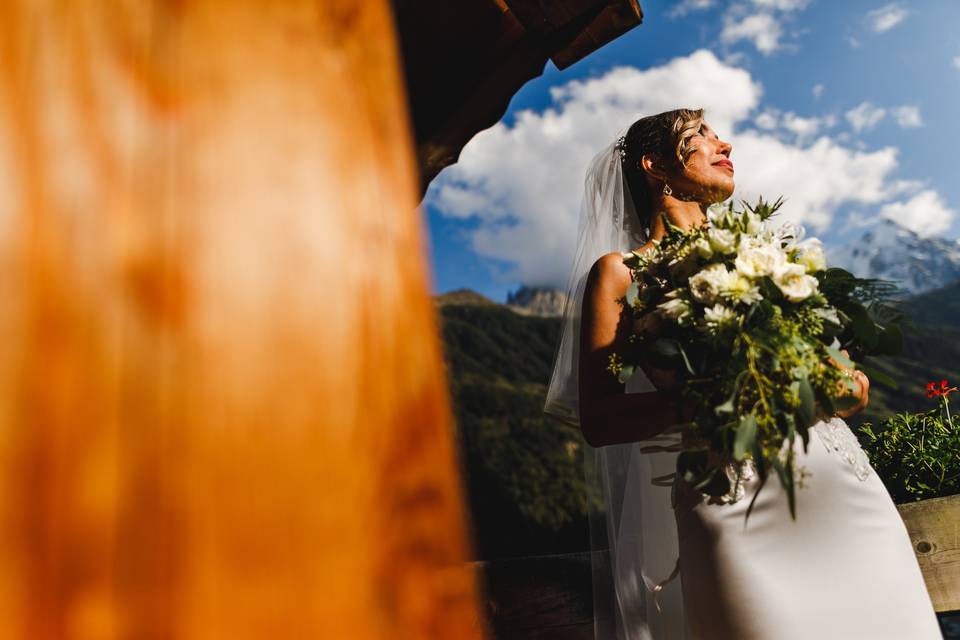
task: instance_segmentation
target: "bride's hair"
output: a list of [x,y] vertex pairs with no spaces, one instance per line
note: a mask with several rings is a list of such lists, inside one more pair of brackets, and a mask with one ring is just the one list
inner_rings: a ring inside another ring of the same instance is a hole
[[655,155],[672,170],[681,170],[694,149],[689,146],[689,141],[699,130],[703,122],[703,108],[699,109],[677,109],[638,119],[629,128],[624,138],[623,171],[635,209],[644,227],[649,227],[653,203],[653,195],[647,181],[646,171],[642,168],[641,159],[644,154]]

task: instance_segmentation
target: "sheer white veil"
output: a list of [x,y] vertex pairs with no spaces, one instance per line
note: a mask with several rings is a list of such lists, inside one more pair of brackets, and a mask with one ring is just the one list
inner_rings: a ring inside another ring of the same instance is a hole
[[[602,498],[603,511],[590,510],[595,639],[602,640],[683,640],[687,637],[679,579],[678,548],[672,486],[680,444],[679,426],[646,441],[584,448],[584,464],[588,487]],[[602,255],[615,251],[626,252],[644,245],[649,237],[635,210],[622,170],[622,135],[593,158],[586,172],[575,256],[568,283],[562,330],[544,411],[579,427],[579,358],[581,311],[586,280],[593,263]],[[656,390],[640,368],[626,386],[626,393],[646,392]]]

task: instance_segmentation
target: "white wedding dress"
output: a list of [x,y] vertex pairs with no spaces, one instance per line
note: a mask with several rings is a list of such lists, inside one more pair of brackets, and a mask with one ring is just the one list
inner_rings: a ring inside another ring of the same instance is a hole
[[[739,490],[719,499],[706,497],[676,477],[669,489],[677,530],[679,573],[659,594],[665,611],[682,598],[684,628],[664,630],[663,637],[690,640],[939,640],[943,637],[906,528],[891,498],[847,424],[840,417],[814,424],[806,453],[799,437],[795,442],[796,462],[809,472],[796,492],[797,519],[792,521],[780,479],[772,473],[758,495],[745,528],[743,516],[760,482],[750,464],[744,466]],[[648,479],[668,471],[663,462],[674,458],[653,452],[643,466]],[[650,558],[646,563],[661,576],[668,576],[673,558]],[[652,390],[648,381],[637,376],[627,384],[627,393]],[[727,466],[728,475],[735,477],[733,464]]]

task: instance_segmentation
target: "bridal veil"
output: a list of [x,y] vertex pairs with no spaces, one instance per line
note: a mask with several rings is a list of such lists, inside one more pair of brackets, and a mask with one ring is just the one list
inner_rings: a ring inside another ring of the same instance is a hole
[[[585,475],[590,488],[602,497],[603,510],[590,512],[595,637],[599,640],[684,640],[686,634],[678,568],[678,545],[671,486],[680,444],[680,431],[669,429],[650,440],[598,447],[584,446]],[[627,252],[645,244],[648,236],[635,210],[623,173],[620,137],[595,156],[587,167],[580,213],[577,246],[569,279],[561,333],[544,411],[579,427],[579,400],[578,381],[581,311],[587,277],[594,262],[601,256],[614,251]],[[640,368],[626,386],[627,393],[651,391],[655,388]],[[638,424],[645,417],[637,415]]]

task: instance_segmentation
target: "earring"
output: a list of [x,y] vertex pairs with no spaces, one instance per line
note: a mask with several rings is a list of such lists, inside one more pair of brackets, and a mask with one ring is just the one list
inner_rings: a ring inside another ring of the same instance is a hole
[[671,187],[668,184],[664,183],[663,190],[662,192],[664,196],[668,196],[672,195],[673,191]]

